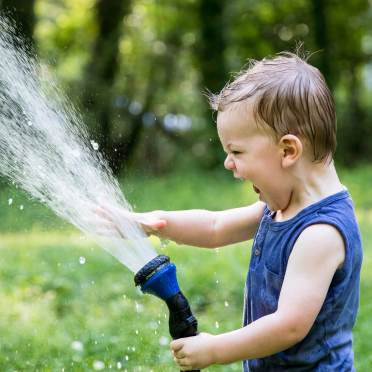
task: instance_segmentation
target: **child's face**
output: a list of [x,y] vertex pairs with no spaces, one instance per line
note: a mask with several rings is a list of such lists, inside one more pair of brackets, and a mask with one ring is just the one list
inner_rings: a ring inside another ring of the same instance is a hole
[[282,152],[279,146],[271,135],[260,126],[256,124],[251,107],[245,108],[238,104],[233,107],[218,113],[217,122],[217,127],[220,140],[224,150],[228,154],[224,163],[225,168],[232,171],[235,178],[252,181],[254,191],[259,194],[259,199],[265,202],[271,210],[282,210],[286,209],[290,201],[291,195],[291,189],[288,178],[282,166]]

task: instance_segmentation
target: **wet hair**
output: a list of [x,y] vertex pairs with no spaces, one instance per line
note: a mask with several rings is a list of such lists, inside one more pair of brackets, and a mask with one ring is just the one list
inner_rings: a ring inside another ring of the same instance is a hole
[[312,151],[313,161],[320,162],[332,158],[336,149],[336,117],[334,101],[331,93],[321,72],[315,67],[308,64],[306,60],[293,53],[283,52],[273,58],[269,58],[258,61],[250,61],[248,68],[239,73],[236,78],[225,86],[219,94],[207,94],[212,108],[217,111],[223,111],[237,103],[253,103],[253,112],[257,124],[267,125],[273,130],[275,138],[279,140],[283,135],[290,134],[297,135],[308,143]]

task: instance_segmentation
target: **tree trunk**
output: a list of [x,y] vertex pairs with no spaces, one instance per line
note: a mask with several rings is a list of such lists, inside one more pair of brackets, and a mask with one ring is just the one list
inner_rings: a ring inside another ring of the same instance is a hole
[[359,67],[355,60],[350,65],[350,78],[348,94],[349,96],[348,102],[350,103],[346,134],[347,134],[346,139],[348,147],[347,151],[348,159],[345,159],[347,165],[353,165],[364,156],[368,153],[368,148],[370,135],[367,130],[368,126],[365,122],[365,113],[360,103],[360,81],[358,75],[358,71]]
[[[224,55],[226,47],[224,20],[225,1],[221,0],[200,0],[198,9],[200,33],[199,41],[196,47],[196,55],[201,75],[201,88],[204,92],[207,89],[214,93],[218,93],[226,83],[228,79],[227,69]],[[207,165],[212,167],[219,163],[222,158],[217,154],[221,153],[219,141],[216,129],[214,125],[210,125],[207,130],[205,139],[210,145],[210,150],[211,156]],[[204,115],[207,125],[212,122],[212,114],[207,102],[205,102]]]
[[95,8],[98,30],[97,37],[92,52],[91,59],[86,71],[86,83],[83,101],[86,106],[95,113],[96,119],[99,124],[99,134],[101,147],[108,157],[110,162],[110,155],[114,150],[111,142],[112,106],[113,99],[112,92],[112,88],[118,68],[119,44],[124,16],[130,11],[130,0],[96,0]]
[[312,0],[312,6],[313,16],[315,32],[315,42],[318,49],[320,49],[320,53],[317,55],[318,59],[318,67],[325,77],[328,84],[331,90],[333,90],[334,82],[332,74],[332,70],[330,64],[330,44],[328,36],[329,35],[328,28],[327,14],[326,3],[322,0]]

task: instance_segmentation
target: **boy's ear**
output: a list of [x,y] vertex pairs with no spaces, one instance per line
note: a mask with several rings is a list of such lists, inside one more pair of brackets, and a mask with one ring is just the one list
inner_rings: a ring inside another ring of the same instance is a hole
[[303,152],[303,145],[300,139],[296,136],[291,134],[287,134],[282,137],[279,141],[279,145],[281,157],[282,167],[287,168],[291,166],[296,163],[296,162],[301,156]]

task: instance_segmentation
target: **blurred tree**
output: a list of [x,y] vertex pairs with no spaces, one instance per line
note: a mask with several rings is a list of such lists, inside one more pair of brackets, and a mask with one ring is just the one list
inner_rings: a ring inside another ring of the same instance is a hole
[[331,52],[330,48],[329,35],[329,25],[327,17],[330,13],[327,7],[328,3],[321,0],[312,0],[312,7],[314,23],[314,35],[316,47],[320,52],[318,67],[325,77],[329,86],[331,90],[333,90],[334,82],[330,61]]
[[[117,113],[119,118],[112,134],[112,142],[114,149],[112,159],[116,169],[121,170],[135,156],[136,148],[140,146],[138,159],[147,166],[151,163],[152,170],[163,171],[170,161],[174,164],[172,157],[174,147],[183,148],[187,147],[187,138],[181,136],[170,124],[170,111],[174,109],[177,111],[181,110],[182,102],[179,98],[180,85],[183,75],[188,76],[190,70],[182,68],[183,58],[179,55],[188,42],[191,35],[187,35],[190,17],[184,16],[191,11],[190,7],[182,1],[165,1],[159,6],[156,2],[137,5],[126,21],[127,31],[122,41],[123,50],[117,101]],[[181,10],[184,17],[177,17]],[[146,134],[142,135],[145,130]]]
[[34,10],[35,0],[0,0],[0,8],[15,21],[16,30],[25,42],[26,49],[27,48],[33,47],[33,35],[35,23],[35,14]]
[[[199,38],[195,50],[197,62],[197,67],[200,71],[200,86],[203,91],[207,90],[215,94],[219,93],[228,80],[228,68],[225,61],[226,41],[226,30],[228,27],[225,14],[226,1],[222,0],[199,0],[197,7],[199,24]],[[207,162],[206,164],[210,166],[219,165],[221,159],[224,155],[221,150],[216,128],[212,124],[212,113],[207,101],[202,103],[204,108],[204,118],[207,130],[204,136],[205,140],[209,139],[209,144]]]
[[200,0],[198,4],[199,32],[199,39],[195,49],[201,74],[201,85],[203,89],[207,89],[215,93],[219,92],[226,82],[227,74],[227,68],[224,56],[226,47],[225,32],[226,27],[225,14],[225,1],[217,0]]
[[131,0],[97,0],[94,10],[96,15],[97,27],[97,33],[94,45],[92,49],[91,58],[86,69],[84,97],[84,102],[96,115],[96,119],[99,124],[99,133],[102,149],[106,154],[108,159],[112,159],[113,146],[110,142],[112,120],[111,115],[114,98],[112,88],[118,68],[119,50],[119,42],[123,26],[123,18],[129,12]]
[[371,115],[368,111],[366,106],[362,104],[363,78],[362,72],[365,66],[371,59],[372,55],[363,50],[363,40],[370,31],[370,25],[372,20],[371,7],[367,0],[355,0],[351,2],[339,3],[333,0],[329,5],[332,10],[327,12],[329,25],[328,30],[329,44],[329,60],[332,65],[333,76],[335,76],[334,83],[338,113],[339,134],[338,159],[349,166],[358,162],[372,159],[371,153],[372,147],[370,139],[372,134]]
[[[216,94],[229,78],[229,73],[239,71],[249,58],[260,59],[284,50],[295,50],[298,41],[304,41],[304,49],[315,53],[310,59],[325,75],[336,96],[339,128],[339,158],[352,162],[372,157],[371,126],[372,111],[370,103],[372,87],[366,87],[367,71],[372,71],[371,62],[372,53],[371,6],[369,0],[355,0],[342,3],[336,1],[322,2],[318,0],[259,0],[236,0],[232,2],[212,0],[125,0],[36,0],[35,35],[39,56],[50,64],[72,97],[83,96],[83,107],[88,122],[99,134],[97,140],[117,171],[131,159],[142,166],[165,170],[175,166],[179,160],[189,158],[192,162],[212,166],[223,156],[218,142],[211,112],[202,92],[208,89]],[[0,0],[1,7],[14,8],[21,2],[30,10],[34,1]],[[35,24],[35,15],[24,17]]]

